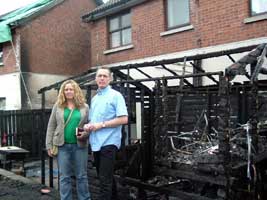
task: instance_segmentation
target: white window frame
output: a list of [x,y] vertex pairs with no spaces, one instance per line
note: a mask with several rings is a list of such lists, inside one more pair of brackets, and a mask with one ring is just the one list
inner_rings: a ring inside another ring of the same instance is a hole
[[[181,0],[170,0],[166,0],[166,26],[167,30],[175,29],[181,27],[190,25],[190,4],[189,6],[190,0],[182,0],[187,2],[181,2]],[[180,19],[176,16],[181,16],[182,11],[186,15],[182,16],[185,18],[180,22],[174,22],[173,18],[174,19]],[[183,5],[181,5],[175,6],[180,3],[183,3]],[[179,13],[180,11],[180,15]]]
[[[132,44],[132,26],[131,17],[131,13],[132,12],[128,11],[112,17],[108,19],[108,23],[109,37],[109,49],[119,48],[120,47],[127,46],[131,44]],[[112,35],[115,33],[119,34],[119,40],[118,42],[119,44],[115,46],[115,45],[112,44]],[[130,15],[130,24],[126,26],[123,26],[122,23],[122,18],[127,15]],[[128,30],[130,31],[129,42],[124,42],[123,39],[123,31],[127,31]],[[118,28],[117,28],[113,30],[109,30],[111,29],[111,24],[110,26],[111,20],[115,20],[113,19],[118,19]]]

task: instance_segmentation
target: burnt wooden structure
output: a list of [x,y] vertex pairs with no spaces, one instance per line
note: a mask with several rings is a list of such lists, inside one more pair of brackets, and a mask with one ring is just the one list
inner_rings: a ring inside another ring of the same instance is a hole
[[[120,186],[129,189],[131,196],[137,199],[154,199],[171,196],[177,199],[194,199],[198,200],[221,199],[266,199],[267,177],[266,178],[267,140],[266,124],[267,117],[266,111],[267,93],[267,80],[258,80],[259,74],[266,74],[266,56],[267,44],[262,44],[257,47],[251,46],[244,48],[174,59],[132,64],[117,66],[111,68],[114,76],[113,87],[121,92],[126,100],[129,116],[129,123],[124,128],[122,143],[122,147],[118,155],[116,178]],[[227,55],[233,62],[232,66],[225,67],[225,71],[213,72],[205,72],[200,65],[202,59]],[[94,78],[96,69],[91,69],[84,73],[71,78],[77,81],[83,89],[87,90],[87,97],[89,101],[96,88]],[[153,76],[145,68],[159,67],[166,72],[163,76]],[[45,92],[51,89],[58,89],[62,82],[58,82],[48,87],[38,90],[45,102]],[[232,79],[238,75],[246,76],[248,80],[242,83],[232,83]],[[231,54],[244,52],[250,51],[247,55],[236,61],[232,58]],[[179,62],[183,67],[183,71],[179,74],[169,66]],[[184,68],[189,62],[194,69],[194,73],[186,74]],[[202,84],[203,76],[214,83],[207,85]],[[136,79],[133,74],[140,73],[143,78]],[[140,137],[136,137],[136,132],[140,133]],[[134,131],[133,125],[138,126]]]

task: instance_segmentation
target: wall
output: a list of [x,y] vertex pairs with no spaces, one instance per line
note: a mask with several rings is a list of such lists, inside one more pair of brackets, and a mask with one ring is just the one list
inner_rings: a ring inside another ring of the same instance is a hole
[[16,110],[21,109],[21,100],[20,96],[21,92],[20,87],[20,77],[19,73],[8,73],[10,74],[2,75],[1,74],[0,83],[0,97],[2,97],[6,98],[6,110]]
[[132,43],[134,47],[130,49],[105,55],[103,52],[108,49],[107,30],[106,18],[89,24],[90,29],[92,30],[91,35],[92,41],[91,45],[92,53],[92,66],[103,65],[125,61],[139,59],[154,56],[164,55],[166,54],[219,45],[258,38],[267,37],[267,20],[263,20],[251,23],[243,23],[249,16],[249,1],[231,0],[222,1],[218,0],[214,0],[211,4],[209,0],[191,0],[190,3],[191,16],[190,16],[193,29],[163,36],[159,35],[165,32],[164,0],[153,0],[135,7],[131,9],[132,17]]
[[20,74],[20,35],[18,34],[14,34],[12,38],[13,42],[7,42],[3,43],[3,63],[4,65],[0,67],[0,97],[6,99],[6,105],[5,110],[14,110],[21,109],[21,105]]
[[[24,85],[22,85],[22,105],[23,109],[40,109],[41,107],[41,98],[42,98],[41,94],[37,94],[39,89],[50,85],[65,79],[68,78],[67,76],[59,75],[44,74],[32,73],[23,73],[23,75],[27,89],[28,94],[30,98],[31,99],[28,98]],[[45,100],[45,107],[47,108],[51,108],[55,102],[58,94],[57,90],[51,90],[45,93],[46,102]]]
[[[41,95],[37,93],[39,89],[65,79],[70,76],[76,75],[87,70],[90,66],[90,40],[88,27],[83,24],[80,17],[86,12],[95,8],[95,4],[94,0],[64,0],[64,1],[28,22],[22,26],[15,29],[16,33],[21,35],[21,70],[24,78],[21,83],[21,109],[37,109],[41,108]],[[54,103],[57,96],[57,91],[52,91],[47,93],[46,98],[46,106],[51,107]]]
[[51,74],[58,74],[71,75],[78,74],[88,69],[90,65],[90,56],[89,49],[90,45],[88,27],[83,24],[80,17],[86,12],[93,9],[95,6],[94,0],[66,0],[35,19],[18,29],[16,30],[22,34],[22,71],[27,72]]
[[[16,72],[20,70],[20,35],[18,34],[13,34],[13,46],[11,42],[6,42],[2,44],[3,46],[3,65],[0,66],[0,75],[10,73]],[[16,57],[17,55],[17,59]],[[1,85],[0,87],[1,89]]]

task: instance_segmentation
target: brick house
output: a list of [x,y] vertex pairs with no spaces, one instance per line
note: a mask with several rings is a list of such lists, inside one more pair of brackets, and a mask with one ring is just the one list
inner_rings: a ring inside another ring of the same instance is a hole
[[[139,63],[177,58],[181,58],[201,54],[231,50],[240,49],[240,53],[232,56],[234,59],[238,59],[245,48],[251,49],[259,44],[267,42],[267,0],[228,0],[224,1],[216,0],[212,1],[206,0],[112,0],[83,15],[82,20],[87,23],[91,31],[91,58],[92,66],[106,65],[107,66],[117,66],[126,65],[130,63]],[[229,65],[233,62],[226,56],[221,58],[202,60],[201,67],[206,71],[210,71],[223,70],[225,66]],[[186,71],[193,72],[192,66],[188,66]]]
[[[80,73],[86,70],[90,64],[90,43],[88,35],[88,28],[81,21],[81,16],[85,11],[92,10],[97,6],[98,2],[93,0],[41,0],[21,9],[28,13],[32,8],[37,10],[24,16],[22,11],[23,17],[14,20],[7,24],[11,31],[11,39],[0,42],[0,109],[5,110],[14,110],[21,109],[40,108],[41,98],[37,92],[39,88]],[[49,95],[48,104],[54,102],[57,93],[53,92]],[[4,22],[3,18],[15,13],[10,13],[1,17],[0,23]],[[17,12],[15,16],[20,16]],[[13,11],[18,12],[19,10]]]

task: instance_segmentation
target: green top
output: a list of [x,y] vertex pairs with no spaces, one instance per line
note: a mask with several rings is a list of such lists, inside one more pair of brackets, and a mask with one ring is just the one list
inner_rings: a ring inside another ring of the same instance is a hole
[[[64,137],[65,143],[73,144],[77,143],[76,133],[76,129],[79,125],[80,119],[81,119],[81,115],[79,109],[75,108],[69,121],[64,130]],[[64,111],[64,121],[66,122],[71,111],[69,108],[65,108]]]

